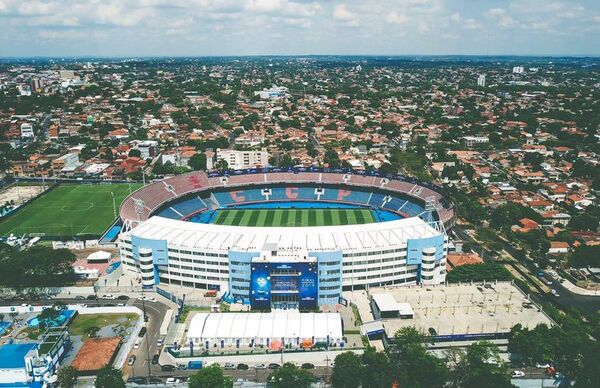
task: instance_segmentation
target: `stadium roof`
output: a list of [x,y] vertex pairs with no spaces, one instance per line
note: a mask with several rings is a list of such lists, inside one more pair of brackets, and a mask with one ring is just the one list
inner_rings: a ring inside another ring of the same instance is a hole
[[286,250],[291,253],[304,249],[311,251],[332,251],[341,250],[348,251],[373,248],[392,247],[403,245],[408,239],[432,237],[441,233],[418,217],[409,218],[385,222],[342,226],[296,227],[245,227],[185,222],[155,216],[126,233],[147,239],[167,240],[169,244],[182,247],[207,249],[217,251],[229,250],[255,252],[261,250],[270,244],[277,244],[280,255],[284,255]]
[[187,337],[191,339],[197,338],[204,340],[237,339],[258,339],[305,338],[326,339],[329,335],[329,339],[341,339],[343,335],[340,313],[303,313],[290,310],[267,313],[198,313],[193,317],[189,327]]

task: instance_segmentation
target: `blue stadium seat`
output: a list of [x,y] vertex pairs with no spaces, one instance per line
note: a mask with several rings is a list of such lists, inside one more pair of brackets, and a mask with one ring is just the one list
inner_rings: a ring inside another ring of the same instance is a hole
[[174,210],[170,207],[169,207],[165,209],[164,209],[157,214],[159,216],[172,219],[180,219],[182,218],[180,214],[179,214]]
[[262,190],[260,189],[248,189],[243,191],[241,194],[244,196],[244,202],[256,202],[263,201],[267,198],[262,195]]
[[320,199],[326,201],[338,201],[339,193],[340,195],[340,190],[333,188],[325,188],[324,194],[320,196]]
[[196,212],[201,209],[206,207],[203,201],[202,201],[197,197],[193,197],[178,203],[172,205],[172,208],[176,210],[185,216]]
[[423,212],[424,208],[421,206],[413,202],[408,201],[402,208],[401,211],[411,216],[416,216]]
[[213,193],[214,196],[220,205],[221,206],[227,206],[231,204],[235,204],[236,203],[231,196],[231,193],[225,192],[221,192],[223,193]]
[[353,203],[366,204],[368,201],[371,194],[370,192],[353,190],[350,195],[344,198],[344,200]]
[[398,211],[399,208],[404,205],[407,201],[399,198],[393,198],[392,200],[385,204],[384,208],[387,209],[394,211]]
[[384,199],[386,196],[381,194],[375,193],[374,192],[368,203],[370,206],[378,208],[382,207],[382,206]]

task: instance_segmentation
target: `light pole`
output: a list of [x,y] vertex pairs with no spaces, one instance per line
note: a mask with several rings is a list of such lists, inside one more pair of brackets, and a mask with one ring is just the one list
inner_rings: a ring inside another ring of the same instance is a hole
[[146,350],[147,354],[148,375],[150,378],[151,374],[151,361],[149,355],[149,335],[147,332],[146,316],[145,303],[145,299],[143,285],[142,286],[142,304],[143,318],[145,333]]

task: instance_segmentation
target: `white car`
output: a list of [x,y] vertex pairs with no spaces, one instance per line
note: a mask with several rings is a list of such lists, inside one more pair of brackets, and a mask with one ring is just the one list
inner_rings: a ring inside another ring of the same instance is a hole
[[265,369],[268,367],[265,364],[261,363],[259,364],[257,364],[253,367],[256,369]]
[[115,300],[116,298],[117,297],[111,294],[106,294],[102,296],[102,300],[103,299]]
[[138,341],[136,341],[134,345],[134,349],[139,349],[140,345],[140,342]]
[[167,385],[168,384],[172,384],[179,383],[182,382],[178,379],[173,377],[171,377],[166,380]]
[[545,369],[550,367],[552,366],[548,363],[536,363],[535,366],[537,368]]
[[511,373],[511,377],[514,378],[520,378],[525,376],[525,373],[522,371],[518,370],[515,370]]
[[139,297],[139,300],[151,302],[155,302],[157,301],[156,298],[152,297],[148,297],[144,295]]

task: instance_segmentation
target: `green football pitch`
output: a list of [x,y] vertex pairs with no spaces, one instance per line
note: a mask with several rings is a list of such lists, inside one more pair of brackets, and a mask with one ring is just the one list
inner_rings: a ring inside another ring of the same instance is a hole
[[376,221],[370,209],[344,209],[328,208],[318,209],[308,208],[306,209],[225,209],[219,210],[213,223],[217,224],[239,226],[276,227],[324,226],[343,225],[371,223]]
[[111,192],[114,194],[117,213],[120,204],[128,194],[142,186],[139,184],[65,184],[60,185],[49,191],[25,206],[12,215],[0,220],[0,236],[7,236],[11,234],[20,235],[26,234],[65,237],[79,235],[89,235],[98,236],[114,221],[113,202]]

